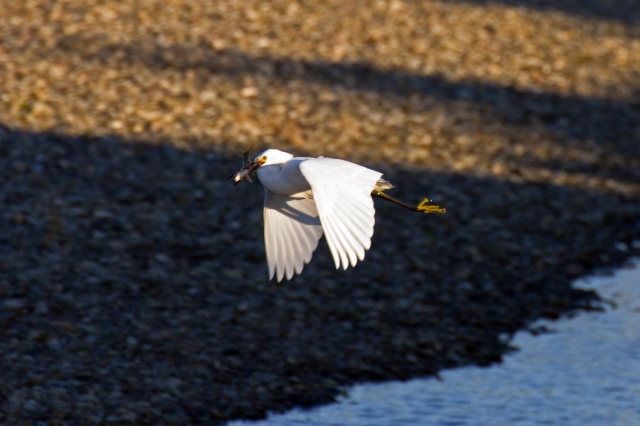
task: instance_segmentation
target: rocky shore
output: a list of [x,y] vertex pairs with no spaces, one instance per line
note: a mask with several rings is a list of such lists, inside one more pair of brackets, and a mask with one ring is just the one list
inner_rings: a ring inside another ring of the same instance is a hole
[[[588,1],[572,2],[466,1],[228,1],[0,1],[0,423],[9,425],[162,424],[223,424],[227,419],[264,417],[268,411],[328,403],[347,385],[358,382],[413,378],[468,364],[491,365],[510,349],[509,336],[539,318],[554,318],[598,306],[597,294],[571,288],[572,279],[623,265],[629,257],[640,254],[640,42],[634,2],[620,3],[616,13]],[[283,283],[268,282],[262,234],[262,188],[258,185],[231,186],[227,178],[242,162],[238,149],[254,143],[257,150],[272,146],[300,155],[326,155],[355,161],[381,171],[396,187],[389,194],[412,203],[428,197],[448,209],[446,215],[420,215],[376,199],[376,226],[371,250],[355,268],[336,272],[324,240],[302,275]]]

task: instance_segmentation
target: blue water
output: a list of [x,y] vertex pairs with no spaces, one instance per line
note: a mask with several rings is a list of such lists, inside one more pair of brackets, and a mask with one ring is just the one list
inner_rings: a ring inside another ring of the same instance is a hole
[[552,425],[556,426],[609,425],[640,425],[640,261],[634,267],[620,270],[612,277],[593,277],[575,282],[575,287],[595,289],[601,297],[612,303],[605,304],[606,312],[582,312],[573,318],[556,321],[541,321],[535,324],[545,326],[554,332],[535,336],[525,332],[518,333],[511,343],[521,350],[507,355],[503,363],[487,368],[469,367],[441,372],[443,381],[430,379],[358,385],[348,390],[348,396],[336,403],[310,410],[296,410],[280,415],[271,415],[267,420],[254,422],[231,422],[230,426],[393,426],[434,425]]

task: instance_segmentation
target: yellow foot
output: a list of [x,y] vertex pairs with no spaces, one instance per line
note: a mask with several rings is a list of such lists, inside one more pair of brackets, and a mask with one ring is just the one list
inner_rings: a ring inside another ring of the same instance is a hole
[[425,205],[425,204],[430,202],[431,201],[427,198],[426,198],[422,200],[422,201],[416,208],[420,211],[426,213],[445,213],[446,209],[440,207],[435,205]]

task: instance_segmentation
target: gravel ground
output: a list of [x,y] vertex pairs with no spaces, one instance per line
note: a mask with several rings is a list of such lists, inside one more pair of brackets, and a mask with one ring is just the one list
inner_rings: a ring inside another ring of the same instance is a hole
[[[540,317],[556,318],[577,309],[593,309],[596,294],[570,288],[571,279],[622,264],[640,249],[640,41],[637,2],[609,3],[584,1],[536,2],[434,1],[200,1],[194,0],[84,1],[0,1],[0,421],[4,424],[215,424],[231,418],[260,418],[268,411],[330,402],[343,386],[353,383],[433,375],[443,368],[497,362],[509,348],[508,336]],[[376,231],[365,261],[349,271],[336,271],[324,242],[302,275],[287,283],[268,282],[262,236],[262,190],[257,184],[232,187],[226,179],[242,162],[237,149],[253,143],[260,148],[276,147],[302,155],[328,155],[357,161],[380,170],[397,186],[390,195],[416,203],[426,195],[447,208],[447,215],[418,215],[376,199]]]

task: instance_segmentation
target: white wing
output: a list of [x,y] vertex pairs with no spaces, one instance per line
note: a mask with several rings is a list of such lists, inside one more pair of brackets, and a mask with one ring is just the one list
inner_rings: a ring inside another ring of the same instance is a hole
[[304,161],[300,165],[300,170],[310,185],[323,229],[337,269],[342,265],[345,270],[349,264],[355,266],[358,259],[363,260],[366,250],[370,248],[375,218],[375,212],[371,193],[382,174],[364,167],[340,159],[318,158]]
[[285,197],[278,195],[265,188],[264,216],[265,228],[265,245],[270,281],[277,272],[277,282],[281,281],[284,276],[289,280],[293,277],[294,273],[300,274],[305,264],[309,262],[323,232],[314,200],[310,199],[301,199]]

